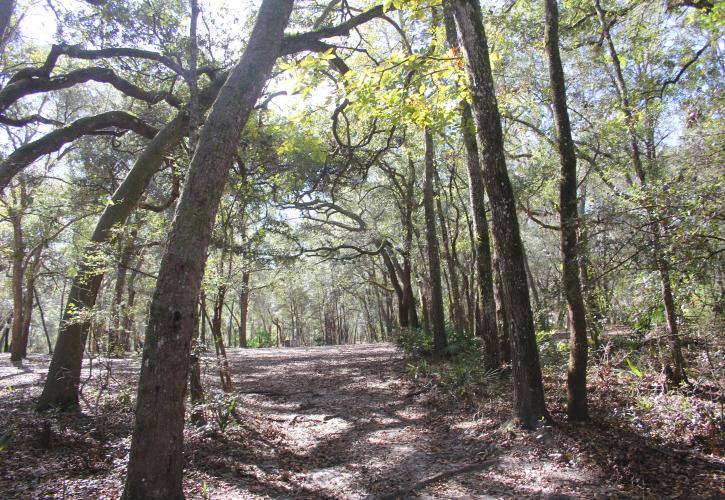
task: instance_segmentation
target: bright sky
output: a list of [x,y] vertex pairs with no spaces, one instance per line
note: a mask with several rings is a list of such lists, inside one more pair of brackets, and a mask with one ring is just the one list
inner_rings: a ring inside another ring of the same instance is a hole
[[[25,15],[21,24],[21,31],[24,37],[40,45],[49,45],[53,43],[57,25],[55,17],[49,8],[47,0],[31,0],[18,6],[18,10],[26,8]],[[199,0],[202,11],[212,13],[226,7],[232,13],[238,13],[240,17],[256,7],[259,1],[251,0]],[[58,10],[72,10],[87,9],[86,5],[81,0],[51,0],[54,6],[64,7]]]
[[[22,35],[27,41],[42,47],[49,47],[54,43],[57,26],[56,17],[49,8],[47,0],[32,0],[18,6],[18,12],[25,8],[25,13],[20,27]],[[203,16],[205,12],[211,17],[220,10],[227,9],[230,15],[228,19],[238,18],[243,19],[251,12],[255,12],[261,0],[199,0]],[[294,112],[302,102],[302,98],[298,96],[279,96],[272,101],[271,106],[275,107],[280,111],[287,113]],[[51,0],[53,5],[60,11],[86,9],[90,8],[80,0]],[[273,83],[273,92],[281,90],[291,92],[294,81],[291,78]],[[324,100],[324,92],[312,95],[312,101]],[[200,33],[205,29],[204,23],[200,21],[199,26]]]

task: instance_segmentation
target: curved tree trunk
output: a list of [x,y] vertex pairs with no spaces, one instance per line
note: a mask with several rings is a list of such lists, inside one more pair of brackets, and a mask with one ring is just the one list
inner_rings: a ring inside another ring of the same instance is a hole
[[125,499],[157,498],[169,499],[182,498],[184,400],[191,342],[197,308],[197,300],[207,256],[207,249],[216,212],[242,130],[266,82],[280,50],[282,37],[292,9],[293,0],[264,0],[244,54],[224,84],[200,133],[200,137],[176,211],[169,238],[160,266],[156,287],[151,304],[138,391],[136,415],[124,494]]
[[83,353],[91,322],[82,315],[91,311],[95,305],[103,274],[86,264],[97,251],[99,245],[110,240],[113,227],[124,223],[135,208],[144,191],[162,163],[165,154],[182,139],[186,132],[188,118],[181,113],[162,129],[147,146],[112,197],[98,221],[95,229],[81,259],[78,273],[72,282],[70,291],[45,384],[37,406],[38,410],[43,410],[53,407],[64,409],[78,408],[78,391]]

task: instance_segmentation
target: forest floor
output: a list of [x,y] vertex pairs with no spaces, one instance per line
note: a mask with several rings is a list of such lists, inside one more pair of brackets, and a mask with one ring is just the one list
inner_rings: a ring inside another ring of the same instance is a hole
[[[210,401],[207,406],[209,425],[199,428],[187,424],[185,487],[187,498],[503,498],[722,497],[725,493],[725,461],[704,437],[661,432],[663,427],[675,425],[668,414],[660,424],[623,411],[632,395],[612,376],[608,384],[599,383],[592,395],[592,422],[585,426],[565,423],[561,376],[547,375],[547,398],[556,423],[533,432],[515,430],[508,420],[511,409],[507,381],[498,382],[490,393],[479,393],[476,404],[458,397],[428,379],[423,383],[411,383],[411,367],[392,344],[378,344],[305,348],[228,350],[235,391],[227,396],[219,392],[213,359],[206,359],[205,383]],[[128,459],[139,359],[98,360],[84,365],[83,414],[37,414],[32,410],[50,359],[46,355],[32,355],[20,366],[12,366],[4,353],[0,357],[0,498],[119,498]]]

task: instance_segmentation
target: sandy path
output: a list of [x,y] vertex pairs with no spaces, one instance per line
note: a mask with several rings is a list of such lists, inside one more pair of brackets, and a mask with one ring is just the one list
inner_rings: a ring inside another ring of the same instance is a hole
[[404,373],[405,364],[399,352],[391,345],[367,345],[230,351],[230,360],[241,413],[262,434],[275,437],[266,452],[252,457],[240,453],[234,467],[239,479],[254,481],[244,494],[229,476],[219,475],[229,488],[221,496],[233,496],[253,493],[272,496],[348,498],[388,498],[414,495],[455,498],[491,496],[555,496],[559,491],[576,492],[587,482],[592,493],[605,495],[601,477],[588,470],[573,471],[559,466],[553,458],[540,454],[529,454],[521,440],[515,454],[503,453],[494,442],[500,434],[483,435],[480,425],[493,421],[468,420],[438,404],[433,394],[410,395],[415,392]]
[[[479,399],[477,411],[461,406],[435,388],[422,393],[410,383],[401,354],[390,344],[304,348],[228,350],[235,392],[221,396],[213,356],[204,359],[210,425],[200,429],[187,424],[185,487],[187,498],[201,498],[205,489],[209,498],[333,498],[337,499],[430,498],[602,498],[658,495],[673,488],[662,484],[662,478],[675,478],[672,485],[686,491],[699,485],[718,484],[717,471],[698,458],[672,464],[643,439],[618,428],[599,424],[587,428],[564,425],[532,433],[514,430],[503,424],[511,413],[507,387]],[[6,354],[0,355],[0,437],[10,436],[9,444],[0,454],[0,498],[119,498],[128,458],[139,358],[94,362],[93,377],[84,369],[84,415],[39,415],[32,410],[48,366],[48,356],[34,355],[20,367],[11,366]],[[237,399],[233,423],[221,433],[213,415],[226,406],[213,402],[221,397]],[[49,450],[38,446],[39,430],[50,422],[54,436]]]

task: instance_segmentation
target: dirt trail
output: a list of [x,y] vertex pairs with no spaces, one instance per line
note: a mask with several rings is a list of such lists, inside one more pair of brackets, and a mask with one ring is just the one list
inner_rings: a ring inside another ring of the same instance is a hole
[[[701,456],[677,455],[602,419],[590,426],[578,427],[562,424],[535,432],[518,431],[504,425],[511,411],[509,397],[493,394],[481,398],[475,411],[435,389],[422,391],[410,383],[401,354],[390,344],[304,348],[228,350],[235,393],[221,395],[213,358],[205,357],[205,384],[209,398],[209,426],[200,429],[187,424],[185,487],[187,498],[201,498],[205,490],[209,498],[333,498],[337,499],[432,498],[596,498],[675,495],[696,491],[704,496],[717,493],[723,471]],[[48,365],[48,356],[34,355],[20,367],[11,366],[7,355],[0,355],[0,445],[5,440],[5,450],[0,452],[0,498],[119,498],[128,458],[139,358],[109,361],[97,360],[84,370],[83,415],[39,415],[32,410]],[[224,416],[226,406],[214,400],[237,398],[230,425],[221,433],[215,415]],[[39,444],[43,427],[50,425],[52,437],[49,449]],[[561,408],[560,401],[553,399],[549,408]]]
[[[248,492],[262,495],[343,498],[381,498],[408,497],[415,494],[440,498],[459,498],[489,496],[554,496],[563,492],[576,494],[585,485],[591,496],[612,494],[617,489],[604,486],[602,478],[590,471],[560,467],[553,458],[529,453],[537,450],[518,450],[512,455],[496,446],[501,432],[485,435],[481,426],[498,428],[493,420],[469,420],[439,404],[433,391],[419,394],[404,375],[404,360],[392,345],[367,345],[259,350],[232,350],[230,362],[243,420],[251,422],[261,434],[275,438],[264,453],[257,453],[256,460],[242,452],[220,469],[227,472],[232,468],[240,478],[252,481]],[[224,496],[243,495],[242,491],[229,484],[230,490],[220,492]],[[200,468],[214,453],[209,449],[195,464]],[[535,441],[536,435],[519,435]]]

